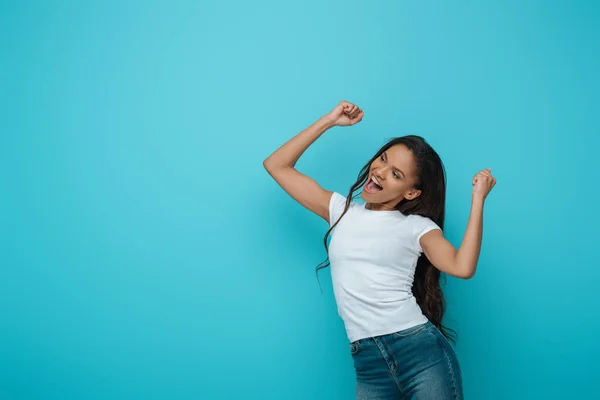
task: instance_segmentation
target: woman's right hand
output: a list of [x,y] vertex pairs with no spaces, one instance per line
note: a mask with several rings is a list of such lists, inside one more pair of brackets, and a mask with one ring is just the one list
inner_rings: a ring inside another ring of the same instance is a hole
[[325,116],[330,123],[334,126],[348,126],[353,125],[361,121],[364,115],[364,113],[359,107],[352,103],[345,101],[341,101],[332,111]]

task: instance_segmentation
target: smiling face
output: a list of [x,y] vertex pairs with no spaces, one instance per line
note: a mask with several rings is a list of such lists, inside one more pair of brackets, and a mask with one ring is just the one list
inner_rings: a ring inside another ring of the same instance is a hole
[[370,164],[369,175],[363,189],[361,196],[366,203],[367,208],[374,211],[395,209],[396,205],[404,199],[411,200],[417,197],[421,194],[421,190],[417,190],[414,185],[418,182],[415,158],[412,152],[404,144],[398,144],[391,147],[385,151]]

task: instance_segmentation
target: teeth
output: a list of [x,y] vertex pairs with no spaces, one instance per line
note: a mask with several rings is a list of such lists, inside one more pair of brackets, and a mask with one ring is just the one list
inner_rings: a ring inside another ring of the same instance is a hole
[[374,176],[372,176],[371,179],[374,183],[381,187],[382,187],[380,183],[378,182]]

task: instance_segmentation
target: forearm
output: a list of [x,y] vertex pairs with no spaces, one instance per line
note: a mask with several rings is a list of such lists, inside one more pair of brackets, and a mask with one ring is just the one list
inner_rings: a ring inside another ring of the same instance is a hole
[[296,163],[301,156],[308,148],[312,144],[323,134],[329,129],[334,126],[328,118],[322,117],[304,130],[289,140],[269,156],[264,162],[265,167],[294,167]]
[[483,214],[484,200],[474,195],[471,210],[465,234],[456,256],[456,261],[457,269],[463,271],[463,275],[469,278],[475,275],[476,268],[480,253],[482,241],[483,219]]

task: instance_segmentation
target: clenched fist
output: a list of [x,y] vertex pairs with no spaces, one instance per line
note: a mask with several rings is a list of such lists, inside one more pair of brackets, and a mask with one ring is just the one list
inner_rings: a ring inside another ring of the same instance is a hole
[[364,115],[364,113],[359,107],[352,103],[346,101],[342,101],[328,114],[325,117],[332,125],[337,126],[346,126],[353,125],[361,121]]
[[473,197],[484,200],[495,185],[497,180],[491,174],[491,170],[492,169],[488,168],[477,173],[474,177],[472,183],[474,185],[473,192]]

